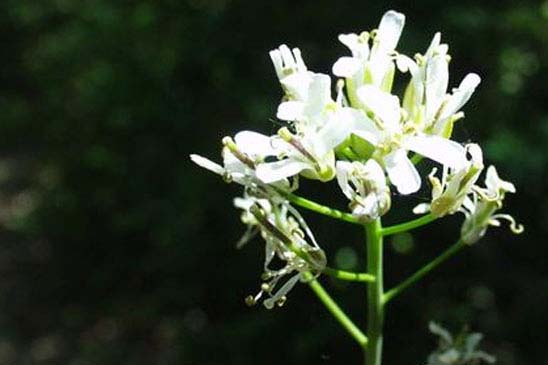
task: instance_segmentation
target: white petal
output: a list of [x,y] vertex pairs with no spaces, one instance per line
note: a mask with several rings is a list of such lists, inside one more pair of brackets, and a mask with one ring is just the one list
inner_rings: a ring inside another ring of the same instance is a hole
[[199,166],[211,171],[219,175],[223,175],[225,171],[223,167],[216,163],[208,159],[196,154],[192,154],[191,153],[190,158],[193,162]]
[[470,156],[471,157],[470,162],[471,160],[472,165],[479,167],[481,166],[483,169],[483,156],[481,147],[478,144],[472,143],[465,145],[465,148],[467,152]]
[[405,21],[405,16],[402,14],[392,10],[386,12],[380,22],[378,29],[377,36],[379,48],[378,51],[385,53],[393,51],[396,47],[403,29]]
[[348,199],[352,199],[354,191],[349,184],[348,175],[351,169],[351,163],[346,161],[336,161],[337,180],[338,184],[341,189],[343,193]]
[[402,148],[391,153],[384,157],[385,168],[387,172],[392,184],[396,186],[399,193],[405,195],[413,193],[419,190],[421,183],[420,176],[415,167],[409,159],[406,152]]
[[470,98],[478,84],[480,83],[481,79],[477,74],[471,73],[464,78],[457,89],[453,93],[450,97],[447,102],[444,106],[441,114],[439,119],[442,120],[451,116],[460,110],[466,103]]
[[366,85],[359,88],[357,92],[360,101],[371,111],[384,122],[385,126],[390,130],[398,130],[401,113],[400,115],[400,106],[398,97],[382,91],[371,85]]
[[426,113],[429,122],[435,115],[439,109],[446,94],[449,76],[448,69],[448,63],[445,55],[438,55],[431,59],[426,70]]
[[434,36],[426,52],[425,51],[425,56],[426,58],[430,58],[433,56],[434,52],[438,51],[439,45],[440,47],[441,33],[439,32],[437,32]]
[[372,159],[369,159],[365,164],[365,168],[368,172],[370,179],[375,182],[376,186],[385,186],[386,184],[386,178],[384,172],[381,167],[376,160]]
[[309,87],[312,80],[312,72],[301,72],[299,73],[294,73],[288,76],[284,77],[281,83],[284,87],[290,98],[301,101],[305,101],[307,99]]
[[464,147],[454,141],[437,136],[427,135],[422,136],[412,136],[407,138],[404,143],[404,147],[407,149],[452,168],[458,169],[462,167],[466,164],[466,152]]
[[276,117],[281,120],[289,121],[293,121],[300,120],[303,118],[305,106],[305,103],[301,101],[287,101],[281,103],[278,107]]
[[430,212],[430,204],[426,203],[422,203],[420,204],[419,204],[413,208],[413,213],[416,214],[424,214]]
[[349,136],[353,129],[355,124],[356,110],[348,108],[343,108],[343,109],[331,114],[327,122],[318,132],[316,136],[313,140],[315,146],[315,150],[318,156],[322,156],[340,144]]
[[314,73],[309,87],[306,103],[306,108],[305,113],[310,116],[317,114],[323,111],[328,103],[332,101],[331,96],[331,78],[327,75],[319,73]]
[[373,121],[368,118],[365,113],[359,110],[351,108],[344,108],[344,110],[342,118],[345,118],[345,121],[350,124],[350,129],[352,133],[362,138],[372,144],[376,146],[381,136],[381,131],[379,131]]
[[[470,213],[472,213],[475,211],[476,207],[476,205],[472,199],[469,198],[471,197],[466,196],[463,201],[462,206]],[[465,217],[468,214],[468,213],[465,213]]]
[[340,57],[334,64],[332,68],[332,73],[339,77],[345,77],[345,78],[353,76],[359,69],[363,65],[363,61],[357,58],[349,57]]
[[358,58],[365,59],[368,57],[369,51],[368,38],[364,38],[354,33],[349,34],[342,34],[338,36],[339,41],[349,48],[351,52],[353,57]]
[[270,183],[274,182],[296,175],[310,166],[306,163],[289,159],[279,161],[270,163],[263,163],[258,165],[256,169],[256,174],[259,179],[265,183]]
[[271,137],[256,132],[250,131],[241,131],[235,135],[234,139],[237,146],[242,152],[250,156],[254,159],[258,157],[263,157],[276,154],[271,145]]
[[292,69],[296,69],[296,63],[294,59],[293,54],[287,45],[283,44],[279,48],[283,62],[284,62],[284,67]]
[[515,193],[516,191],[515,186],[510,182],[505,181],[500,178],[497,172],[495,167],[491,165],[487,170],[485,180],[486,187],[493,193],[498,194],[500,190],[507,192]]
[[416,71],[418,67],[415,61],[409,57],[405,55],[399,53],[396,57],[396,64],[398,68],[399,71],[403,73],[410,71],[412,75],[415,73],[412,71]]
[[362,130],[356,130],[352,131],[352,135],[353,134],[368,142],[374,146],[376,146],[379,141],[378,134],[374,133],[370,131]]
[[270,50],[269,54],[273,63],[277,76],[280,80],[284,77],[283,70],[283,61],[281,55],[280,49]]
[[222,151],[223,163],[225,171],[226,171],[232,175],[235,173],[245,175],[249,173],[249,167],[243,163],[226,148],[223,148]]
[[301,52],[299,48],[293,48],[293,53],[296,65],[296,68],[298,72],[303,72],[307,71],[306,65],[305,64],[302,58]]

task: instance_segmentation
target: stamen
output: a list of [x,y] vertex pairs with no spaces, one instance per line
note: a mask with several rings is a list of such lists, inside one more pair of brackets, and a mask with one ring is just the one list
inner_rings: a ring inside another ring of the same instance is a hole
[[245,299],[245,304],[250,307],[256,305],[257,302],[256,301],[252,295],[248,295]]
[[231,137],[226,136],[222,140],[223,146],[227,148],[234,156],[244,164],[250,168],[254,170],[255,168],[255,164],[253,160],[248,156],[244,153],[239,150],[238,147]]
[[292,242],[284,233],[271,223],[266,217],[263,210],[256,204],[255,204],[250,207],[250,211],[255,217],[260,224],[276,238],[286,245],[291,247]]
[[290,213],[296,218],[301,227],[305,230],[306,234],[310,238],[312,242],[315,247],[319,247],[315,238],[311,230],[299,212],[287,202],[284,202],[284,204],[287,208]]
[[298,139],[293,136],[285,126],[278,131],[278,135],[285,141],[290,144],[294,147],[303,155],[313,163],[317,163],[317,161],[314,157],[314,156],[309,153]]
[[363,43],[367,43],[369,40],[370,36],[373,37],[373,33],[372,31],[370,35],[370,33],[366,31],[364,31],[359,34],[359,41]]

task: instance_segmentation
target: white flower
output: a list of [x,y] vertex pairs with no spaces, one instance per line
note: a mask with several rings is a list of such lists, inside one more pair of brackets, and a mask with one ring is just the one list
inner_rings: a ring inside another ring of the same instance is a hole
[[343,193],[350,201],[349,206],[353,215],[365,222],[369,222],[378,218],[384,214],[389,210],[391,202],[390,193],[383,170],[375,160],[371,159],[364,164],[357,161],[352,162],[342,161],[338,161],[336,165],[337,171],[337,181]]
[[465,216],[465,220],[461,228],[461,238],[464,243],[473,244],[483,237],[486,231],[489,226],[501,226],[501,220],[505,220],[509,222],[511,231],[516,234],[522,233],[524,228],[521,224],[517,224],[512,216],[505,214],[495,213],[502,207],[502,203],[507,192],[515,193],[515,186],[511,183],[500,179],[494,166],[489,166],[485,180],[486,188],[476,188],[471,199],[467,197],[464,201],[461,210]]
[[327,108],[336,108],[335,102],[331,99],[331,80],[329,76],[324,74],[317,73],[311,75],[309,79],[303,87],[302,94],[299,99],[291,99],[283,102],[278,106],[277,117],[282,120],[293,122],[296,131],[304,133],[310,130],[314,131],[323,126],[327,120],[325,113]]
[[483,337],[482,333],[470,333],[464,332],[455,337],[445,329],[435,322],[429,322],[429,331],[439,337],[439,341],[438,348],[429,355],[427,361],[427,365],[445,365],[468,364],[479,364],[483,362],[490,364],[496,363],[496,358],[485,352],[477,349]]
[[271,145],[277,152],[278,161],[261,163],[257,167],[257,175],[264,183],[271,183],[300,173],[307,178],[316,179],[324,182],[332,179],[335,175],[335,158],[334,149],[349,136],[353,127],[361,117],[362,111],[343,106],[342,92],[339,88],[337,103],[330,98],[331,86],[329,77],[321,74],[314,74],[305,99],[298,101],[288,101],[281,104],[278,110],[278,118],[291,121],[294,133],[287,128],[281,128],[278,132],[278,136],[272,137]]
[[302,58],[300,50],[297,48],[289,49],[287,45],[283,44],[277,49],[270,51],[270,56],[274,66],[278,78],[286,94],[286,98],[290,100],[302,100],[306,98],[306,95],[313,73],[307,70],[307,68]]
[[[234,140],[229,137],[223,138],[223,147],[222,152],[223,162],[222,166],[208,159],[196,154],[190,154],[191,160],[198,165],[223,177],[228,182],[234,182],[246,186],[260,182],[256,175],[256,168],[266,157],[273,156],[278,152],[271,145],[271,141],[270,137],[251,131],[242,131],[235,135]],[[289,183],[287,180],[279,179],[278,187],[283,188],[289,188]]]
[[477,74],[471,73],[465,76],[458,88],[454,89],[452,94],[447,94],[448,80],[449,76],[448,71],[449,56],[447,52],[449,47],[445,44],[440,44],[440,33],[436,33],[429,47],[424,55],[417,54],[415,61],[404,55],[397,55],[397,66],[403,72],[409,71],[411,75],[411,80],[405,92],[403,100],[403,107],[414,122],[417,129],[450,138],[453,124],[456,120],[463,117],[463,113],[458,111],[467,103],[481,79]]
[[[342,57],[337,60],[333,66],[333,73],[337,76],[346,78],[348,91],[350,99],[353,105],[356,105],[355,92],[359,87],[366,84],[370,84],[385,91],[390,91],[394,74],[394,60],[395,49],[399,40],[405,21],[405,15],[391,10],[384,14],[377,30],[370,33],[363,32],[359,35],[355,34],[340,34],[339,41],[349,48],[352,54],[351,57]],[[369,40],[372,39],[372,45],[369,49]]]
[[466,165],[459,169],[453,169],[443,166],[441,182],[435,175],[438,169],[434,168],[429,176],[432,187],[432,202],[420,204],[412,211],[416,214],[421,214],[430,211],[437,217],[441,217],[448,214],[453,214],[459,210],[468,194],[472,192],[473,187],[477,180],[483,169],[483,158],[481,148],[476,144],[469,144],[465,146],[470,158]]
[[[246,302],[250,305],[256,304],[263,295],[268,297],[262,302],[269,310],[276,305],[283,305],[287,294],[303,276],[304,273],[311,272],[317,275],[322,272],[326,264],[325,253],[319,248],[313,235],[303,218],[288,202],[279,197],[274,196],[267,200],[247,194],[243,198],[235,199],[235,205],[243,210],[244,223],[258,228],[265,243],[265,252],[264,271],[262,277],[264,281],[258,294],[246,298]],[[284,265],[280,268],[271,268],[272,261],[276,256]],[[285,276],[291,276],[278,290],[274,291],[280,282]]]
[[357,91],[361,102],[372,115],[373,119],[364,117],[354,125],[353,132],[376,148],[373,157],[382,163],[387,172],[391,182],[397,187],[399,193],[406,195],[416,192],[420,188],[421,182],[419,173],[407,156],[409,150],[452,168],[459,168],[466,163],[465,150],[460,144],[442,137],[418,133],[402,121],[402,114],[398,97],[382,91],[374,87],[367,85],[362,87]]

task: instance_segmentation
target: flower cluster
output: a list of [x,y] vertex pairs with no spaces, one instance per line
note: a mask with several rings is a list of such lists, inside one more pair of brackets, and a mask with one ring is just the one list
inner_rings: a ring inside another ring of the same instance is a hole
[[[464,116],[462,109],[480,82],[480,77],[473,73],[467,74],[457,87],[449,91],[449,62],[448,45],[441,43],[441,35],[436,33],[426,51],[411,58],[396,51],[405,21],[404,14],[389,10],[383,16],[377,29],[359,34],[340,34],[339,41],[350,50],[350,55],[341,57],[333,64],[332,72],[338,79],[334,86],[329,75],[310,71],[304,61],[300,50],[283,45],[271,51],[270,56],[284,95],[275,115],[284,124],[273,136],[245,130],[223,140],[223,166],[197,155],[190,155],[195,163],[221,176],[228,182],[235,182],[245,187],[245,197],[235,200],[237,207],[243,209],[243,220],[249,227],[248,232],[259,231],[266,243],[265,280],[260,293],[247,301],[254,304],[265,292],[269,298],[264,302],[267,307],[280,302],[304,272],[320,273],[325,265],[325,256],[319,248],[305,222],[283,196],[297,189],[299,177],[326,182],[336,179],[353,215],[361,222],[368,223],[387,213],[391,206],[391,189],[405,196],[417,192],[421,186],[422,180],[416,166],[424,157],[441,165],[441,178],[436,176],[438,167],[428,177],[432,187],[432,201],[415,208],[416,213],[430,213],[437,217],[462,211],[465,216],[461,237],[464,242],[473,243],[483,236],[488,225],[498,225],[501,219],[510,220],[513,232],[522,230],[509,215],[495,213],[501,206],[506,192],[515,192],[513,185],[499,179],[494,167],[488,167],[485,188],[475,185],[484,167],[481,148],[475,144],[463,145],[451,139],[454,123]],[[402,97],[392,94],[392,88],[397,71],[410,77]],[[295,273],[275,294],[271,294],[281,276]],[[274,270],[268,268],[274,256],[285,263],[282,269]]]
[[[275,195],[268,199],[258,198],[256,194],[246,193],[243,198],[236,198],[234,202],[235,206],[243,210],[242,221],[248,225],[248,230],[257,228],[265,242],[265,257],[262,288],[257,295],[246,297],[246,303],[253,306],[264,294],[268,297],[262,302],[269,310],[275,305],[282,306],[286,299],[286,295],[300,279],[304,279],[304,274],[309,271],[318,274],[324,269],[326,262],[326,255],[319,247],[311,231],[299,213],[286,202]],[[280,279],[287,275],[293,275],[275,293],[274,291]],[[279,269],[270,267],[276,258],[283,263]]]
[[485,352],[477,349],[484,336],[480,333],[469,333],[463,330],[459,335],[455,336],[435,322],[429,322],[429,331],[439,337],[438,348],[428,356],[427,365],[452,365],[479,364],[483,363],[492,364],[496,362],[496,358]]

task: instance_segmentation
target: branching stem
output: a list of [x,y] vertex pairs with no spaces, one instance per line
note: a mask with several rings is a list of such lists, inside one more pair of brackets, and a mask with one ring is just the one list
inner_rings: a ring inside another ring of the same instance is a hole
[[381,233],[384,236],[393,235],[399,233],[408,231],[422,226],[428,224],[437,219],[431,212],[418,218],[410,221],[395,225],[382,228]]
[[305,276],[312,290],[328,310],[349,334],[351,335],[361,348],[365,349],[368,343],[368,339],[366,336],[355,324],[331,297],[323,287],[310,273],[306,273]]
[[362,224],[358,219],[351,214],[340,211],[320,204],[302,197],[295,195],[291,193],[283,193],[287,200],[299,206],[317,213],[331,217],[340,220],[355,224]]
[[387,291],[384,295],[383,300],[384,305],[403,291],[417,282],[422,278],[458,252],[462,249],[468,245],[459,240],[454,244],[447,249],[441,254],[430,262],[418,270],[402,282],[393,288]]

